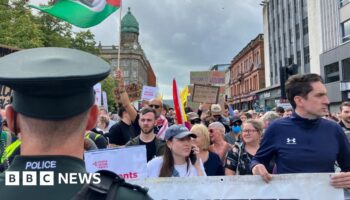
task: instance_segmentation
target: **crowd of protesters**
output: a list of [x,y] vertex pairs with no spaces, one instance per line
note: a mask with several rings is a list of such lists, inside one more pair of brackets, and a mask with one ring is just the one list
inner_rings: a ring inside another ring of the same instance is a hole
[[[146,145],[148,177],[218,176],[225,175],[244,175],[261,174],[268,182],[271,173],[283,173],[282,169],[291,172],[286,163],[281,164],[279,160],[275,161],[274,155],[280,156],[267,146],[271,138],[271,125],[275,128],[278,123],[293,121],[294,118],[301,118],[294,110],[306,105],[303,99],[293,98],[297,101],[292,103],[293,108],[276,107],[273,111],[263,112],[257,112],[253,110],[234,110],[229,104],[208,104],[204,102],[197,108],[185,108],[187,121],[184,125],[177,125],[176,114],[172,106],[163,104],[162,99],[153,99],[144,104],[139,110],[135,109],[129,99],[124,87],[122,73],[118,70],[115,75],[119,84],[115,91],[117,100],[119,104],[117,114],[107,113],[106,109],[101,107],[97,125],[93,130],[85,132],[85,150],[90,150],[137,145]],[[20,153],[20,134],[15,136],[6,127],[6,120],[0,114],[1,126],[1,139],[0,143],[1,171],[5,170],[11,163],[14,156]],[[350,102],[342,102],[338,114],[325,113],[322,117],[329,122],[329,128],[340,127],[345,134],[348,142],[350,142]],[[297,143],[295,137],[287,137],[287,144]],[[317,123],[310,119],[307,124]],[[343,167],[350,169],[347,162]],[[263,168],[259,164],[266,161]],[[268,135],[264,141],[266,131]],[[310,80],[305,82],[310,85]],[[324,105],[328,104],[325,99]],[[337,163],[331,160],[334,165]],[[310,108],[302,108],[306,110]],[[266,154],[268,150],[270,154]]]

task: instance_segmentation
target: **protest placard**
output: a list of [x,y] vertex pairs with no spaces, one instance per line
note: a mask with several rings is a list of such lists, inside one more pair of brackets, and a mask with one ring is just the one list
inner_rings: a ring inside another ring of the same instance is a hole
[[132,84],[125,85],[125,89],[128,95],[131,102],[138,100],[142,99],[141,98],[142,86],[142,84],[138,83],[130,83]]
[[210,84],[210,71],[194,71],[190,72],[190,83],[193,84],[199,84],[206,85]]
[[210,84],[225,84],[225,73],[220,71],[211,71],[210,76]]
[[101,83],[96,83],[98,84],[95,84],[93,88],[95,92],[95,104],[99,106],[99,108],[102,104],[102,88]]
[[150,100],[157,97],[158,89],[159,88],[149,86],[145,86],[144,84],[142,91],[142,95],[141,100]]
[[10,104],[10,102],[12,90],[8,87],[1,85],[0,86],[0,108],[5,108],[6,105]]
[[202,103],[215,104],[218,102],[219,92],[220,87],[212,86],[198,85],[194,85],[193,93],[192,98],[192,102]]
[[187,177],[157,178],[147,179],[140,181],[132,181],[132,183],[138,184],[150,188],[149,193],[150,196],[155,199],[165,199],[169,200],[176,199],[219,199],[242,200],[344,200],[344,193],[343,189],[336,189],[330,185],[330,174],[287,174],[285,175],[274,175],[270,183],[265,183],[260,176],[235,176],[201,177]]
[[99,170],[109,170],[119,175],[125,179],[142,179],[147,177],[147,166],[146,149],[145,145],[135,146],[122,148],[108,149],[104,149],[93,151],[89,151],[84,153],[84,158],[87,172],[91,173],[95,172]]

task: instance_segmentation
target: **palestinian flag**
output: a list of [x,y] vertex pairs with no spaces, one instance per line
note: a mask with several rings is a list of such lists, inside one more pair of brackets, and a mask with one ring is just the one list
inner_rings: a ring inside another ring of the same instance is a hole
[[50,6],[41,6],[29,5],[30,7],[38,9],[49,14],[65,21],[78,27],[85,28],[91,27],[97,25],[105,19],[120,7],[121,0],[59,0]]

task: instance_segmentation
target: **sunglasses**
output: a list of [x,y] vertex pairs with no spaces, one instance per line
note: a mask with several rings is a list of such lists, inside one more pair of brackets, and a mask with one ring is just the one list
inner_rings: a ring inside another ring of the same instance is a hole
[[193,124],[197,124],[201,123],[201,120],[199,119],[193,119],[195,120],[190,120],[190,122],[193,126]]
[[160,105],[149,105],[149,107],[156,109],[160,108]]
[[213,129],[209,129],[209,132],[212,133],[215,131]]

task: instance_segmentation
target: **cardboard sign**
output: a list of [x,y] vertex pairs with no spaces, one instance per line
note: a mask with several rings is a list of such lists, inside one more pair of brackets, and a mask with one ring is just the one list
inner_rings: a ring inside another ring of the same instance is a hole
[[200,84],[204,85],[215,84],[225,84],[225,73],[220,71],[192,71],[194,72],[190,72],[190,83],[193,84]]
[[138,83],[132,83],[128,85],[125,85],[125,89],[128,95],[131,102],[138,100],[142,99],[141,98],[142,86],[142,84]]
[[136,180],[139,179],[143,179],[147,177],[147,162],[146,145],[135,146],[122,148],[108,149],[102,149],[94,151],[88,151],[84,153],[84,158],[87,172],[92,173],[101,170],[105,169],[114,172],[119,175],[125,179],[132,179]]
[[225,73],[220,71],[211,71],[210,76],[210,83],[213,84],[225,84]]
[[148,101],[157,97],[158,89],[159,88],[148,86],[143,86],[142,93],[141,101],[142,100],[148,100]]
[[199,84],[206,85],[210,84],[210,71],[198,71],[194,72],[190,72],[190,83],[193,84]]
[[12,91],[12,89],[8,87],[1,85],[0,86],[0,106],[2,109],[5,108],[6,105],[10,104],[11,97]]
[[217,104],[218,102],[219,93],[220,87],[212,86],[198,85],[194,85],[193,93],[192,97],[192,101],[195,102],[200,103]]

